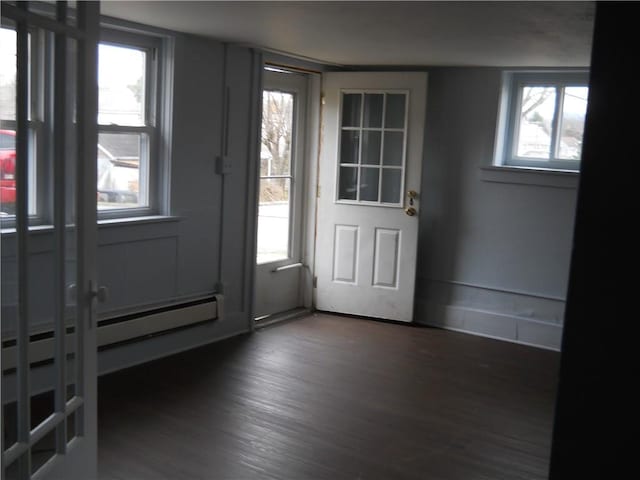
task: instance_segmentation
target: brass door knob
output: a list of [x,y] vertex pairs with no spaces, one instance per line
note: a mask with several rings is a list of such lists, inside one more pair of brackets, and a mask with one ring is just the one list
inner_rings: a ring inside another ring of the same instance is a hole
[[415,216],[417,212],[415,208],[413,207],[409,207],[404,209],[405,213],[409,216]]

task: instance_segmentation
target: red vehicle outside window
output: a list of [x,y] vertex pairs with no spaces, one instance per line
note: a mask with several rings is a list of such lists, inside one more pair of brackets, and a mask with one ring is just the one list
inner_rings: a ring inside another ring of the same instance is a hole
[[0,209],[3,214],[15,214],[16,190],[16,183],[15,170],[16,162],[15,139],[15,131],[7,130],[0,130]]

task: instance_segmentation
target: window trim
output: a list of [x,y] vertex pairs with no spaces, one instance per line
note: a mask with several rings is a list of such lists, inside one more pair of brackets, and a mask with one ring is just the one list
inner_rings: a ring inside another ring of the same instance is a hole
[[[28,120],[29,148],[28,172],[30,177],[28,181],[28,221],[29,227],[42,225],[48,223],[52,217],[51,202],[46,201],[50,195],[51,188],[41,173],[49,171],[50,160],[46,155],[49,150],[47,146],[51,140],[48,128],[48,118],[51,113],[51,107],[53,93],[51,83],[46,81],[52,70],[52,46],[47,32],[32,26],[29,30],[29,69],[28,76],[29,116]],[[0,228],[15,228],[15,213],[0,218]],[[0,119],[0,129],[17,131],[17,119]],[[14,21],[6,17],[2,17],[2,28],[15,30],[16,26]]]
[[303,223],[304,210],[303,205],[304,199],[305,157],[307,137],[306,131],[309,79],[303,74],[288,70],[280,71],[269,71],[266,67],[263,73],[263,82],[260,99],[262,108],[262,96],[265,91],[274,91],[293,95],[294,99],[292,126],[292,132],[291,159],[289,175],[276,175],[262,176],[259,167],[257,172],[258,180],[258,195],[260,187],[260,180],[271,178],[288,178],[290,183],[289,226],[287,256],[273,260],[258,261],[258,246],[256,242],[256,267],[261,268],[275,268],[300,262],[302,261]]
[[[147,125],[140,127],[124,127],[128,132],[136,128],[149,135],[149,148],[148,203],[147,207],[100,210],[96,213],[98,220],[128,220],[170,215],[170,159],[173,98],[173,58],[174,40],[172,32],[107,17],[101,17],[99,42],[139,48],[149,51],[146,74],[152,94],[147,93],[145,100],[145,119]],[[29,229],[45,228],[52,222],[52,186],[48,180],[51,167],[48,145],[52,137],[50,111],[53,92],[53,83],[51,59],[52,46],[47,37],[35,29],[37,46],[32,49],[31,74],[30,100],[31,116],[29,122],[30,130],[35,136],[35,148],[30,149],[33,160],[29,170],[33,178],[30,186],[31,203],[36,211],[29,215]],[[0,218],[0,229],[8,231],[15,227],[15,214]],[[16,130],[16,120],[2,120],[1,125],[4,129]],[[98,131],[117,131],[120,126],[98,125]],[[2,17],[2,28],[16,28],[10,19]],[[50,13],[46,4],[41,7]]]
[[98,133],[141,133],[147,135],[147,160],[144,165],[140,162],[140,176],[141,180],[139,194],[145,193],[147,206],[123,208],[111,208],[104,210],[97,210],[98,220],[139,217],[145,217],[167,213],[166,204],[162,201],[166,196],[163,178],[166,171],[164,167],[165,162],[160,140],[164,127],[162,120],[163,105],[161,99],[166,98],[164,81],[166,62],[164,62],[165,46],[162,38],[149,33],[120,30],[114,25],[101,27],[99,45],[103,44],[142,50],[146,52],[145,78],[144,125],[134,126],[98,123]]
[[560,89],[575,86],[589,87],[589,74],[587,69],[568,69],[566,70],[505,71],[503,74],[496,143],[493,166],[497,167],[520,168],[542,172],[563,172],[578,173],[580,169],[580,160],[559,159],[555,157],[559,124],[558,114],[561,109],[562,95],[557,95],[554,113],[550,150],[551,156],[549,160],[518,157],[515,153],[516,146],[515,142],[519,126],[519,120],[518,116],[522,93],[522,87],[526,85],[551,86]]

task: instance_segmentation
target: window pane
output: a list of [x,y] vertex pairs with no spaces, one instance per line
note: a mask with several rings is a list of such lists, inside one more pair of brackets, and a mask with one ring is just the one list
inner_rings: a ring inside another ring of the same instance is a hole
[[387,100],[385,126],[387,128],[404,128],[405,124],[405,112],[406,94],[387,94]]
[[529,86],[522,88],[522,98],[519,113],[519,125],[517,135],[517,157],[549,159],[551,142],[552,128],[556,98],[556,87],[545,87]]
[[148,205],[146,196],[147,148],[147,140],[145,134],[115,133],[100,133],[98,137],[98,187],[98,210],[144,207]]
[[15,30],[4,28],[0,28],[0,118],[4,120],[15,120],[16,94],[16,34]]
[[145,124],[145,77],[146,53],[140,49],[103,44],[99,44],[99,102],[98,123],[107,125],[111,124],[140,126]]
[[402,173],[402,169],[382,169],[382,183],[381,202],[388,203],[399,203],[401,191]]
[[15,139],[15,131],[11,130],[0,130],[0,216],[14,215],[16,204],[16,162]]
[[359,131],[349,130],[342,130],[341,141],[340,163],[358,163],[359,149]]
[[294,94],[265,90],[263,96],[262,138],[261,149],[261,176],[286,175],[290,173],[294,101]]
[[361,94],[343,94],[343,101],[342,124],[343,127],[360,127],[360,120],[361,98]]
[[360,177],[360,201],[378,201],[379,175],[380,170],[377,168],[361,168]]
[[560,129],[560,136],[558,150],[558,157],[562,159],[575,160],[580,160],[588,96],[588,87],[566,87],[564,91],[564,96]]
[[289,242],[290,188],[290,178],[277,178],[275,179],[260,179],[260,186],[259,210],[258,219],[258,232],[257,263],[263,263],[288,258]]
[[363,144],[362,149],[362,164],[380,165],[380,160],[381,136],[381,131],[364,131],[362,134],[362,140]]
[[384,137],[384,143],[383,164],[389,166],[401,166],[402,162],[404,138],[404,132],[390,132],[386,131]]
[[340,167],[339,182],[339,193],[338,198],[345,200],[357,200],[357,168],[353,167]]
[[364,94],[364,127],[377,128],[382,128],[382,120],[383,104],[384,94]]

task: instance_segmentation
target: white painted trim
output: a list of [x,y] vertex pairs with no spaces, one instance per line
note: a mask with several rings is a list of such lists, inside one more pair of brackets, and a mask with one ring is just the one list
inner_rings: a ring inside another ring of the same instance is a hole
[[480,176],[481,180],[490,182],[540,186],[570,189],[577,189],[579,178],[579,172],[558,170],[540,168],[505,166],[495,165],[493,166],[484,166],[480,168]]
[[418,280],[423,283],[427,283],[431,282],[449,284],[473,288],[477,289],[493,291],[510,294],[539,298],[549,300],[565,302],[567,298],[543,294],[530,292],[522,290],[506,289],[505,288],[482,285],[466,282],[451,280],[447,280],[431,279],[422,277]]
[[[216,295],[216,301],[209,302],[178,309],[147,315],[142,315],[137,318],[109,325],[99,326],[97,333],[97,346],[101,347],[127,340],[177,328],[205,321],[221,318],[223,301],[222,295]],[[54,338],[30,342],[29,362],[33,363],[53,358]],[[15,347],[2,348],[2,363],[3,369],[9,369],[15,366]],[[67,351],[71,353],[75,340],[75,334],[66,334]]]
[[426,301],[418,301],[416,307],[420,312],[415,318],[424,318],[424,320],[417,320],[416,323],[474,335],[486,337],[560,352],[563,329],[561,325],[523,317],[473,308],[449,305],[444,305]]
[[[102,368],[99,365],[98,375],[101,376],[116,371],[146,363],[166,357],[205,346],[206,345],[219,342],[240,335],[252,332],[246,327],[218,337],[211,337],[201,340],[192,342],[177,348],[165,349],[161,349],[156,353],[149,354],[148,352],[142,352],[139,358],[134,360],[126,360],[119,365]],[[137,352],[141,350],[139,348],[142,343],[135,343],[130,346],[126,345],[114,348],[112,351],[119,352],[129,347],[135,348]],[[162,336],[171,339],[172,334]],[[120,358],[128,356],[118,353]],[[155,339],[151,339],[146,342],[151,342]],[[162,339],[160,336],[156,338]],[[241,324],[242,322],[235,322]]]
[[309,309],[313,308],[315,290],[313,286],[313,279],[315,275],[315,256],[317,227],[316,223],[318,203],[318,195],[319,182],[318,171],[319,167],[322,112],[322,93],[321,89],[322,79],[321,74],[309,74],[307,116],[307,128],[308,132],[307,139],[307,149],[306,156],[308,163],[305,173],[305,195],[303,208],[304,212],[303,253],[303,263],[308,266],[304,271],[302,294],[303,294],[302,305]]

